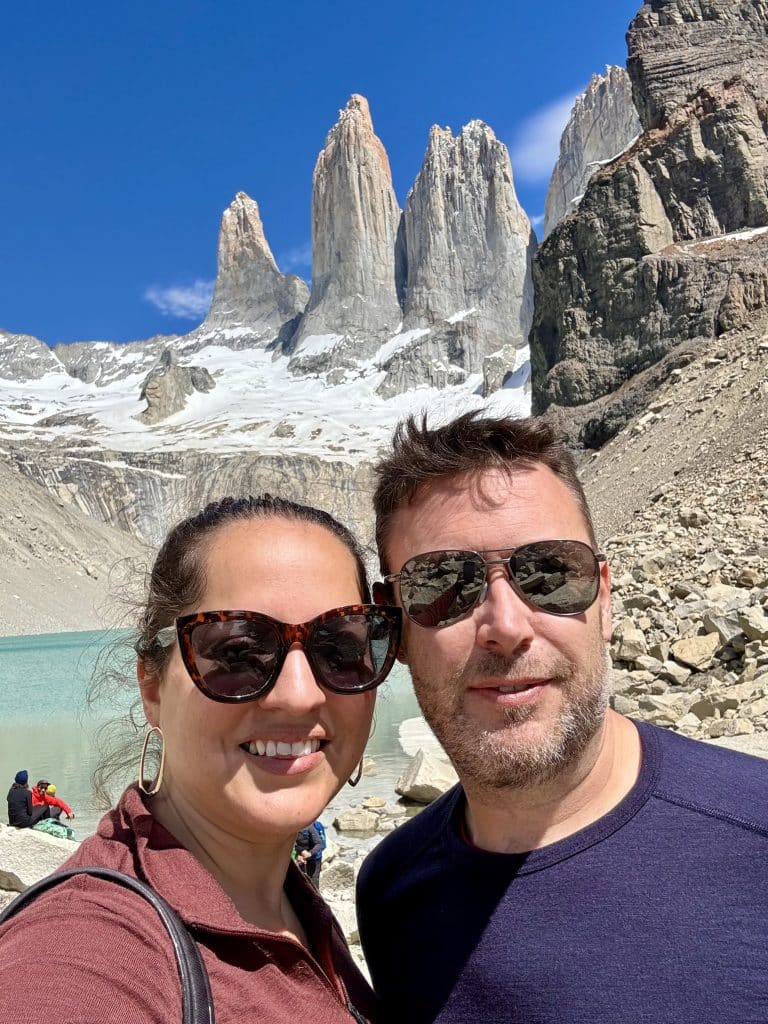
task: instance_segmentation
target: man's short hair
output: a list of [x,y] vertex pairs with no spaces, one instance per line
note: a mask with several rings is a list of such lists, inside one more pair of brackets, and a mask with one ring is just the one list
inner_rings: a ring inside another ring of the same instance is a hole
[[381,459],[374,468],[378,481],[374,495],[376,538],[382,572],[387,573],[400,569],[387,564],[386,547],[393,518],[402,506],[410,503],[421,489],[432,483],[466,475],[474,475],[495,469],[510,474],[541,464],[549,468],[569,489],[579,505],[593,545],[596,544],[594,527],[582,486],[578,478],[574,457],[546,419],[540,417],[520,418],[487,418],[476,410],[464,414],[441,426],[429,428],[426,413],[419,422],[412,415],[397,425],[394,433],[392,451]]

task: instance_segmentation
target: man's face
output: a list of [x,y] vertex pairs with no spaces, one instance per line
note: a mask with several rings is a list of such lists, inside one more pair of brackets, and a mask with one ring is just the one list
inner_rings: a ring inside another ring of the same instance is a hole
[[[506,566],[489,567],[487,596],[466,618],[442,628],[423,628],[406,618],[401,658],[409,665],[422,711],[465,782],[483,788],[519,787],[546,781],[575,766],[601,729],[607,704],[608,663],[605,643],[610,636],[610,580],[607,565],[601,562],[600,592],[595,603],[582,614],[555,616],[528,605],[509,585]],[[395,572],[413,555],[443,549],[495,552],[535,541],[567,539],[593,544],[577,502],[567,487],[546,466],[538,465],[507,476],[497,471],[437,483],[421,490],[412,503],[400,509],[392,520],[387,551],[390,571]]]

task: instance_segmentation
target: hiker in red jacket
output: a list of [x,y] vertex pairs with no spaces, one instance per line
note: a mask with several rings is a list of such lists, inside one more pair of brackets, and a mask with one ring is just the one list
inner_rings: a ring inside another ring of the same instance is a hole
[[56,808],[58,810],[51,810],[50,816],[55,818],[60,816],[62,810],[68,819],[74,819],[74,813],[70,807],[61,799],[56,796],[56,785],[50,784],[47,780],[41,779],[32,790],[32,802],[33,806],[45,804],[52,808]]

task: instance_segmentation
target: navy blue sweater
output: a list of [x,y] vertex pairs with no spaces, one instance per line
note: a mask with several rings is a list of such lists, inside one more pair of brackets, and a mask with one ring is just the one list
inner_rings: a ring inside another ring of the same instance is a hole
[[365,862],[358,881],[358,920],[363,949],[388,1019],[407,1024],[482,1022],[488,1024],[764,1024],[768,1021],[768,762],[638,723],[643,748],[642,773],[630,794],[608,815],[565,840],[522,855],[495,854],[471,847],[459,837],[455,822],[463,813],[463,792],[459,786],[382,841]]

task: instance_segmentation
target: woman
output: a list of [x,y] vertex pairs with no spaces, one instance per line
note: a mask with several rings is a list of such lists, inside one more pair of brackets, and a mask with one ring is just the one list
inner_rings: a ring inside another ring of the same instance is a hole
[[32,827],[40,821],[50,816],[50,810],[48,806],[34,807],[33,794],[28,785],[28,771],[20,770],[16,775],[7,796],[9,825],[18,828]]
[[[296,832],[313,820],[357,769],[370,730],[375,688],[391,668],[399,642],[400,620],[397,610],[368,605],[369,591],[359,550],[350,533],[324,512],[267,496],[256,499],[223,499],[175,527],[157,555],[136,642],[138,683],[148,727],[137,786],[131,786],[66,866],[101,864],[142,878],[171,903],[197,940],[209,973],[217,1022],[291,1022],[305,1019],[332,1024],[375,1018],[375,1005],[325,904],[290,859]],[[43,986],[24,1002],[24,1021],[89,1020],[118,1024],[163,1024],[180,1019],[180,985],[170,945],[152,909],[134,894],[102,879],[76,878],[43,895],[0,929],[0,1020],[18,1019],[18,969],[31,963],[56,963],[58,985],[52,997]],[[147,741],[161,743],[160,772],[151,783],[143,777]]]

